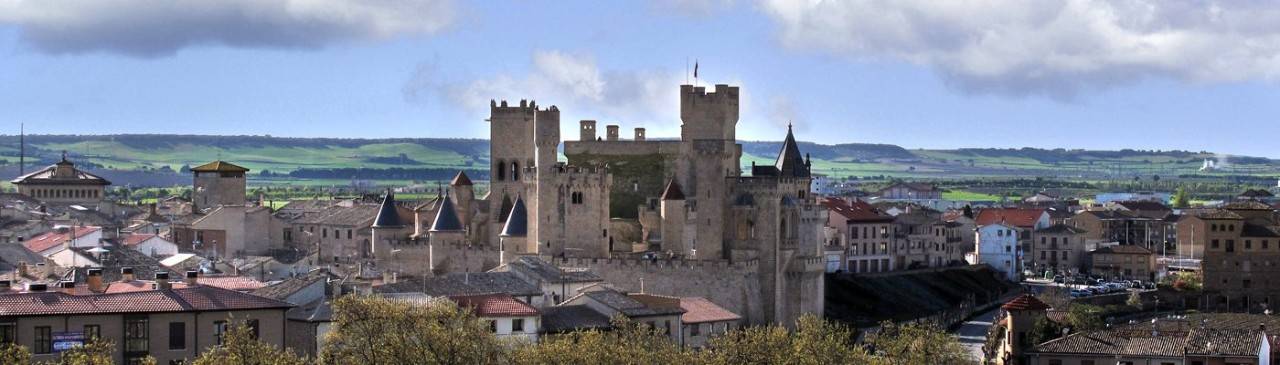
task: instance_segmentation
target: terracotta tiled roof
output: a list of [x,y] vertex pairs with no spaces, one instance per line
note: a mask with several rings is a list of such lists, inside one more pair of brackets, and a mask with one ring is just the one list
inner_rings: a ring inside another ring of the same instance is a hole
[[262,282],[250,277],[238,276],[202,276],[197,279],[197,283],[201,285],[212,286],[230,290],[241,291],[249,291],[259,289],[265,287],[266,283]]
[[457,296],[448,297],[462,307],[470,309],[479,317],[512,317],[535,316],[539,313],[537,309],[525,303],[521,302],[508,294],[493,293],[495,294],[488,294]]
[[139,313],[197,311],[245,310],[256,309],[289,308],[290,304],[280,301],[210,286],[199,286],[187,288],[176,288],[168,290],[153,290],[87,295],[74,295],[58,292],[22,293],[0,295],[0,315],[7,316],[73,314]]
[[1222,209],[1235,210],[1273,210],[1273,207],[1267,204],[1253,200],[1246,200],[1242,201],[1237,201],[1225,204],[1221,206]]
[[1262,341],[1262,332],[1257,330],[1239,329],[1229,329],[1198,328],[1191,330],[1186,343],[1186,354],[1192,355],[1237,356],[1248,357],[1257,355]]
[[1036,353],[1056,353],[1097,355],[1112,357],[1119,355],[1126,356],[1138,356],[1180,358],[1184,355],[1184,344],[1187,336],[1186,332],[1153,332],[1149,330],[1101,330],[1103,331],[1082,332],[1073,334],[1037,345],[1031,352]]
[[1050,306],[1030,294],[1024,294],[1017,297],[1001,306],[1002,309],[1007,310],[1048,310]]
[[893,220],[893,217],[880,212],[873,206],[861,200],[856,200],[850,202],[837,198],[826,198],[819,203],[832,212],[840,215],[844,217],[850,222],[888,222]]
[[152,234],[141,234],[135,233],[124,237],[121,241],[122,244],[128,246],[135,246],[157,236],[158,235]]
[[214,161],[206,164],[191,168],[191,171],[196,172],[247,172],[249,169],[223,161]]
[[1041,229],[1036,231],[1036,233],[1045,234],[1080,234],[1085,233],[1088,231],[1083,229],[1063,224],[1057,224],[1052,226]]
[[719,306],[705,298],[699,297],[686,297],[680,299],[680,307],[686,311],[681,317],[682,322],[688,324],[712,322],[735,321],[741,319],[741,316]]
[[1011,208],[989,208],[980,210],[975,219],[975,223],[979,226],[1001,223],[1021,228],[1026,228],[1033,227],[1035,224],[1046,211],[1042,209]]
[[[33,251],[39,253],[63,244],[71,239],[70,234],[56,231],[47,232],[23,242],[24,246]],[[87,226],[89,227],[76,227],[74,230],[74,235],[77,239],[102,229],[98,227]]]

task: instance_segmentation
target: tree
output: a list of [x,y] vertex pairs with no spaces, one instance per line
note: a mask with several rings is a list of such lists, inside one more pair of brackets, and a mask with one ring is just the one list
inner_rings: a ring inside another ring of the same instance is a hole
[[797,320],[794,333],[779,325],[773,325],[741,328],[712,339],[707,349],[699,353],[699,363],[711,365],[746,364],[797,364],[810,365],[848,363],[878,363],[860,346],[854,342],[855,338],[853,330],[844,325],[823,320],[813,315],[805,315]]
[[573,332],[568,334],[545,337],[538,344],[523,344],[514,350],[510,359],[512,363],[534,365],[573,364],[584,364],[614,362],[633,364],[680,364],[693,362],[693,354],[679,346],[669,338],[664,330],[628,320],[623,317],[616,317],[611,320],[613,330],[608,331],[590,330]]
[[1067,316],[1067,323],[1071,325],[1076,332],[1098,329],[1103,327],[1103,321],[1101,315],[1102,309],[1096,306],[1084,304],[1075,304],[1070,306]]
[[1187,190],[1184,186],[1179,186],[1175,192],[1173,199],[1173,206],[1176,208],[1185,208],[1189,206],[1189,198]]
[[1143,303],[1140,296],[1139,292],[1135,291],[1130,293],[1129,297],[1126,301],[1126,305],[1141,308]]
[[468,311],[461,310],[451,302],[442,300],[425,305],[408,305],[380,297],[349,295],[338,299],[333,303],[334,315],[333,328],[327,337],[321,356],[323,362],[329,364],[378,364],[401,363],[408,359],[417,364],[448,364],[503,363],[506,347],[489,332],[487,324],[483,323]]
[[114,364],[113,355],[115,347],[113,342],[106,340],[96,340],[87,342],[83,345],[73,347],[59,353],[59,360],[50,364],[69,365],[110,365]]
[[930,324],[916,323],[897,324],[885,321],[881,326],[880,330],[867,336],[865,342],[873,351],[874,360],[878,363],[894,365],[921,364],[967,364],[972,362],[967,350],[958,343],[955,338]]
[[254,338],[251,328],[243,324],[239,324],[230,327],[223,336],[223,344],[207,351],[193,361],[192,365],[305,365],[308,361],[288,350],[283,350]]
[[1055,322],[1045,317],[1039,317],[1034,323],[1028,337],[1031,344],[1040,344],[1056,338],[1061,334],[1061,327]]
[[0,364],[27,364],[31,363],[31,354],[26,347],[17,345],[12,343],[6,343],[4,344],[0,344]]

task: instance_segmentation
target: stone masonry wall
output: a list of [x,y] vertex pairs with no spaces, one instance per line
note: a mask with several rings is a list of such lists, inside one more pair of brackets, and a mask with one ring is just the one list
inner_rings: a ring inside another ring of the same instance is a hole
[[764,324],[768,322],[762,309],[758,276],[759,267],[755,261],[730,263],[722,260],[713,261],[695,260],[691,261],[673,260],[611,259],[569,258],[553,260],[557,266],[588,268],[602,277],[606,283],[630,292],[640,292],[642,280],[644,293],[685,297],[698,296],[703,297],[743,317],[743,322],[747,324]]

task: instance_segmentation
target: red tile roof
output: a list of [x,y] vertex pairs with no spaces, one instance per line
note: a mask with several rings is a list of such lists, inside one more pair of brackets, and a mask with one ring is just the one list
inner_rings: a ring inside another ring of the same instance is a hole
[[1021,228],[1028,228],[1033,227],[1043,214],[1045,214],[1045,209],[1022,208],[988,208],[980,210],[975,219],[975,223],[980,226],[992,224],[1003,223]]
[[826,198],[819,203],[832,212],[841,215],[851,222],[870,221],[891,221],[893,217],[881,213],[872,205],[860,200],[856,200],[850,202],[837,198]]
[[[228,277],[201,277],[197,279],[197,284],[204,286],[210,286],[228,290],[246,292],[265,287],[267,284],[248,277]],[[154,290],[154,281],[134,280],[132,281],[113,281],[104,283],[105,288],[104,293],[108,294],[127,293]],[[85,283],[78,283],[71,294],[78,295],[94,295]],[[184,281],[178,280],[170,282],[173,289],[188,288]],[[51,291],[56,290],[51,287]]]
[[129,246],[135,246],[139,244],[157,236],[158,235],[152,234],[141,234],[135,233],[124,237],[121,241],[124,245]]
[[455,296],[450,296],[449,299],[455,302],[461,307],[467,308],[473,311],[478,317],[512,317],[535,316],[539,313],[537,309],[527,304],[515,299],[513,295],[498,293],[486,294]]
[[740,320],[741,316],[719,306],[705,298],[699,297],[686,297],[680,299],[680,307],[686,311],[681,317],[682,322],[688,324],[714,322],[733,321]]
[[198,286],[187,288],[176,288],[168,290],[153,290],[87,295],[74,295],[58,292],[20,293],[0,295],[0,316],[131,313],[240,310],[286,308],[293,306],[288,303],[258,296],[210,286]]
[[1001,308],[1005,310],[1046,310],[1050,308],[1050,306],[1036,298],[1030,294],[1023,294],[1004,304]]
[[251,277],[239,276],[202,276],[197,279],[197,284],[212,286],[230,290],[243,291],[249,291],[258,289],[268,285]]
[[[27,240],[22,244],[32,251],[39,253],[53,248],[63,244],[71,239],[70,234],[63,232],[59,232],[55,230],[37,236]],[[74,230],[74,235],[77,239],[102,229],[100,227],[88,226],[83,227],[76,227]]]

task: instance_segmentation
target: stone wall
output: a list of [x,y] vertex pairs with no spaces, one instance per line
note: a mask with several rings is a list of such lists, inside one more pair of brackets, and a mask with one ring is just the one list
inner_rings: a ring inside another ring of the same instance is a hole
[[[585,166],[596,166],[609,165],[609,171],[613,176],[613,184],[610,191],[609,213],[612,218],[637,218],[640,207],[648,203],[648,198],[660,196],[667,182],[673,174],[675,154],[650,153],[646,154],[614,153],[611,144],[626,145],[638,143],[610,142],[592,142],[590,148],[576,148],[572,151],[566,146],[566,156],[570,165]],[[656,140],[644,143],[657,143]]]
[[761,306],[758,266],[756,261],[731,263],[723,260],[666,260],[569,258],[565,259],[554,259],[554,264],[567,267],[588,268],[602,277],[606,283],[630,292],[641,292],[643,282],[643,292],[651,294],[685,297],[702,296],[743,317],[743,322],[749,324],[764,324],[768,321]]

